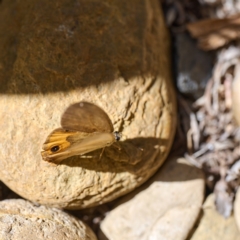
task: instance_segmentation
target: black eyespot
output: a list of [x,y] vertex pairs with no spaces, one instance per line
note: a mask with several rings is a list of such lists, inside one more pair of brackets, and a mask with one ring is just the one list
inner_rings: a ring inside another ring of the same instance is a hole
[[51,148],[52,153],[53,152],[57,152],[59,150],[59,146],[55,146]]

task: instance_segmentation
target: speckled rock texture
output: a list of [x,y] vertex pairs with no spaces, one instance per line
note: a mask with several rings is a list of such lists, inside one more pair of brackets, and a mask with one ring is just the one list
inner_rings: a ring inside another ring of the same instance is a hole
[[0,202],[0,240],[21,240],[25,239],[32,240],[51,240],[55,239],[62,240],[67,240],[71,239],[76,240],[98,240],[90,228],[74,217],[60,210],[39,205],[35,205],[27,201],[20,199],[14,199],[10,200],[5,200]]
[[[0,180],[21,196],[30,200],[51,206],[70,209],[79,209],[94,206],[114,199],[134,189],[152,176],[165,160],[171,147],[175,131],[176,117],[175,96],[171,82],[169,39],[163,20],[158,0],[131,1],[123,0],[108,1],[84,0],[75,1],[63,0],[52,1],[42,0],[27,0],[23,2],[16,1],[2,1],[0,5],[0,35],[0,51],[0,110],[1,114],[0,127],[1,132],[0,171]],[[42,146],[50,132],[59,127],[62,113],[71,104],[82,100],[95,103],[106,111],[114,125],[114,129],[121,132],[123,136],[118,148],[113,146],[105,148],[101,157],[101,149],[90,153],[89,159],[78,156],[67,159],[57,166],[42,160],[41,154]]]
[[142,186],[121,199],[119,205],[111,211],[101,223],[101,228],[103,235],[99,239],[120,240],[124,239],[139,240],[158,240],[162,239],[171,240],[175,239],[182,240],[186,240],[199,215],[204,197],[204,176],[200,170],[185,163],[183,158],[171,157],[166,162],[160,170],[147,182]]

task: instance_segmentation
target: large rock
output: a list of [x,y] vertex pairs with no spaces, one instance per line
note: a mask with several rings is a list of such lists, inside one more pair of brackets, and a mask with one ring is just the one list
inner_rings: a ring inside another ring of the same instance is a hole
[[164,165],[152,179],[138,189],[123,198],[121,202],[125,202],[113,209],[106,217],[101,224],[101,229],[105,237],[101,236],[101,239],[119,240],[126,239],[137,240],[174,239],[183,240],[187,238],[199,214],[204,196],[204,178],[202,172],[198,169],[187,165],[183,163],[184,159],[180,158],[172,157]]
[[33,205],[33,204],[27,201],[20,199],[14,199],[12,200],[6,200],[0,202],[0,239],[5,240],[22,240],[26,239],[31,240],[50,240],[57,239],[62,240],[66,239],[91,240],[96,240],[96,237],[90,228],[80,221],[64,212],[57,209],[52,209],[42,206]]
[[[171,146],[175,130],[176,117],[175,96],[171,85],[169,39],[164,24],[158,0],[131,1],[123,0],[106,1],[86,0],[73,1],[65,0],[52,1],[42,0],[27,0],[23,2],[15,1],[11,5],[6,1],[1,2],[0,15],[0,33],[6,37],[0,39],[0,59],[2,70],[0,103],[1,117],[0,125],[1,135],[0,168],[0,179],[9,187],[20,195],[30,200],[57,207],[76,209],[97,205],[114,199],[134,189],[152,176],[165,160]],[[50,132],[59,127],[62,112],[71,104],[83,100],[95,103],[107,112],[114,125],[114,129],[122,132],[123,136],[120,148],[112,147],[106,148],[100,159],[102,150],[90,153],[90,158],[72,157],[55,166],[42,160],[41,153],[42,146]],[[10,63],[5,67],[5,61]]]

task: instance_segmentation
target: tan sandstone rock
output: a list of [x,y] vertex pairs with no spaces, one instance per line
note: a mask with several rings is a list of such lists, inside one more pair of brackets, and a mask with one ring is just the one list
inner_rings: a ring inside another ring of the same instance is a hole
[[240,85],[240,65],[238,64],[236,64],[234,68],[235,68],[234,73],[234,79],[232,85],[232,111],[234,119],[235,119],[239,127],[240,124],[240,113],[239,109],[240,103],[240,97],[239,93]]
[[0,202],[0,240],[21,240],[25,239],[30,240],[54,240],[52,239],[61,240],[67,240],[71,239],[76,240],[95,240],[97,239],[91,229],[80,221],[66,213],[61,211],[60,210],[39,205],[35,205],[27,201],[20,199],[14,199],[10,200],[5,200]]
[[204,203],[203,208],[203,216],[201,217],[199,225],[190,239],[193,240],[204,240],[202,239],[215,240],[223,239],[230,240],[239,240],[240,238],[240,232],[238,231],[234,217],[232,216],[226,219],[217,212],[214,202],[214,195],[212,194],[210,195],[209,195]]
[[240,189],[238,189],[235,200],[234,205],[234,213],[235,219],[240,233]]
[[[176,117],[175,96],[171,84],[169,42],[158,0],[131,1],[123,0],[106,1],[86,0],[73,1],[65,0],[50,1],[44,0],[27,0],[25,1],[16,1],[11,5],[6,1],[1,2],[0,15],[0,33],[6,37],[0,39],[0,63],[1,67],[0,102],[1,118],[0,122],[1,138],[0,165],[0,179],[9,187],[20,195],[32,201],[52,206],[71,209],[78,209],[97,205],[114,199],[134,189],[152,176],[165,160],[171,146],[175,131]],[[74,157],[64,160],[60,165],[54,165],[42,160],[41,154],[42,146],[50,132],[59,127],[62,113],[69,105],[82,100],[92,102],[103,108],[109,116],[116,130],[122,132],[123,136],[119,149],[113,146],[106,148],[100,160],[101,149],[89,154],[91,158]]]
[[110,240],[120,240],[124,239],[139,240],[171,240],[176,239],[181,240],[185,240],[189,234],[199,214],[204,196],[204,179],[201,171],[184,163],[180,163],[185,159],[173,157],[168,159],[161,169],[146,183],[138,189],[123,198],[121,202],[127,201],[111,211],[106,217],[101,224],[101,229],[104,235]]

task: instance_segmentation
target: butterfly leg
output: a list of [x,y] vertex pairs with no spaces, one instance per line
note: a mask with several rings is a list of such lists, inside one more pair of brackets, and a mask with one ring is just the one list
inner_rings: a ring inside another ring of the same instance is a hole
[[105,148],[106,147],[102,148],[101,155],[100,153],[99,160],[101,160],[101,158],[104,152]]

